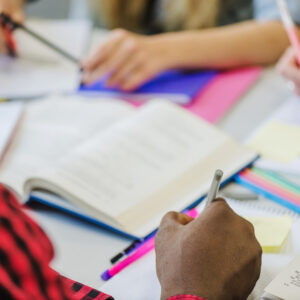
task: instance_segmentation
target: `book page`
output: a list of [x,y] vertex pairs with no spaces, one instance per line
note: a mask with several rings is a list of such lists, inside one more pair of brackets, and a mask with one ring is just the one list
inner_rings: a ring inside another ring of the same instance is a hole
[[17,133],[5,158],[0,164],[0,181],[12,186],[21,196],[23,193],[23,185],[25,180],[29,177],[34,175],[38,171],[55,164],[62,157],[85,140],[109,127],[113,124],[130,115],[134,110],[131,106],[125,103],[114,100],[97,100],[81,98],[73,98],[53,97],[48,99],[35,101],[26,106],[23,119],[20,125]]
[[7,149],[8,149],[8,146],[12,139],[15,131],[16,131],[17,126],[20,121],[24,106],[22,102],[16,102],[12,103],[0,103],[0,163],[3,158]]
[[[119,221],[130,232],[134,232],[148,221],[151,226],[169,209],[175,208],[174,204],[183,209],[186,204],[195,201],[208,188],[213,174],[217,166],[226,169],[226,174],[237,170],[242,167],[240,163],[229,166],[229,156],[248,161],[254,158],[253,154],[236,145],[229,137],[220,132],[212,126],[175,105],[161,101],[154,101],[142,108],[134,115],[88,141],[63,160],[59,166],[38,174],[38,177],[59,187],[61,192],[65,192],[62,196],[75,201],[80,205],[84,205],[95,211],[103,212]],[[233,144],[232,148],[227,146]]]

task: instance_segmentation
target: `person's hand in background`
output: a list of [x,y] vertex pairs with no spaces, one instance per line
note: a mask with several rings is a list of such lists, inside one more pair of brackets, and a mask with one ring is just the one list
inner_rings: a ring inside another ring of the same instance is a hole
[[297,62],[295,52],[294,50],[291,46],[285,53],[277,65],[277,68],[278,72],[288,79],[291,83],[293,90],[296,94],[300,96],[300,67],[298,63]]
[[262,250],[255,237],[253,226],[247,221],[234,213],[223,199],[217,199],[195,220],[185,215],[173,212],[167,214],[163,219],[159,228],[155,241],[157,275],[162,289],[161,300],[165,300],[172,296],[185,294],[198,296],[208,300],[219,300],[246,299],[253,289],[260,274]]
[[158,36],[153,37],[149,36],[144,36],[132,33],[122,29],[115,29],[110,35],[106,42],[92,55],[81,63],[84,70],[83,81],[86,84],[90,84],[104,76],[109,77],[106,83],[108,87],[117,87],[125,91],[129,91],[135,89],[159,73],[172,67],[172,56],[168,44]]
[[[25,0],[0,0],[0,13],[3,12],[7,14],[14,20],[19,22],[23,22],[25,17],[24,12],[24,6]],[[3,29],[0,29],[0,52],[3,53],[7,53],[6,41],[3,35]]]

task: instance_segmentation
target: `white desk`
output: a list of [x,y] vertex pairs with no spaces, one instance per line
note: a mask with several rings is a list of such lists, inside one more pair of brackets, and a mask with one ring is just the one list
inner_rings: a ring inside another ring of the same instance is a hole
[[[100,273],[110,266],[109,259],[116,254],[122,249],[129,245],[130,240],[121,237],[98,227],[87,224],[71,217],[59,215],[55,213],[45,212],[35,212],[34,214],[37,220],[48,233],[54,244],[56,251],[56,256],[53,267],[63,274],[73,279],[97,288],[103,283],[100,279]],[[260,123],[288,97],[292,94],[288,89],[284,80],[271,69],[267,69],[251,90],[250,90],[218,125],[223,129],[241,141]]]

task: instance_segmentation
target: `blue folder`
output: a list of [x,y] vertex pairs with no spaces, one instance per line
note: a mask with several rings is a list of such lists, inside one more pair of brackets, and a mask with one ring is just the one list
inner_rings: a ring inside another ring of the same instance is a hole
[[123,92],[117,88],[109,88],[105,86],[106,79],[104,78],[91,85],[85,85],[81,84],[79,88],[79,93],[81,94],[93,96],[104,95],[119,97],[132,100],[143,101],[156,97],[161,97],[180,104],[189,104],[195,97],[218,73],[215,71],[206,71],[188,72],[173,70],[175,71],[169,71],[162,73],[153,79],[132,92]]

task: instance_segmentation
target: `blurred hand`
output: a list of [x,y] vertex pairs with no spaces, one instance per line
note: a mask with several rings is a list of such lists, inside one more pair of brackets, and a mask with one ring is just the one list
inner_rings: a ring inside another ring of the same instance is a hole
[[[0,12],[4,12],[10,15],[12,19],[19,22],[23,22],[24,20],[24,9],[23,11],[25,0],[0,0]],[[5,45],[5,41],[2,34],[2,30],[0,28],[0,52],[5,53],[6,53],[7,50]]]
[[172,212],[167,214],[162,221],[155,241],[157,274],[162,288],[161,300],[165,300],[169,297],[184,294],[190,294],[210,300],[221,300],[246,299],[253,289],[260,274],[262,250],[255,237],[253,226],[247,221],[234,213],[222,198],[214,202],[195,220],[182,214]]
[[296,94],[300,96],[300,67],[297,62],[296,59],[295,53],[292,47],[290,47],[285,53],[279,62],[277,66],[277,70],[284,76],[289,80],[291,81],[293,85],[293,89]]
[[82,62],[82,66],[84,70],[83,83],[90,84],[104,76],[108,76],[107,86],[112,87],[117,87],[123,90],[128,91],[135,89],[159,73],[171,67],[170,60],[171,60],[170,49],[168,49],[167,43],[158,36],[145,36],[134,34],[122,29],[115,29],[111,34],[107,41],[93,55]]

